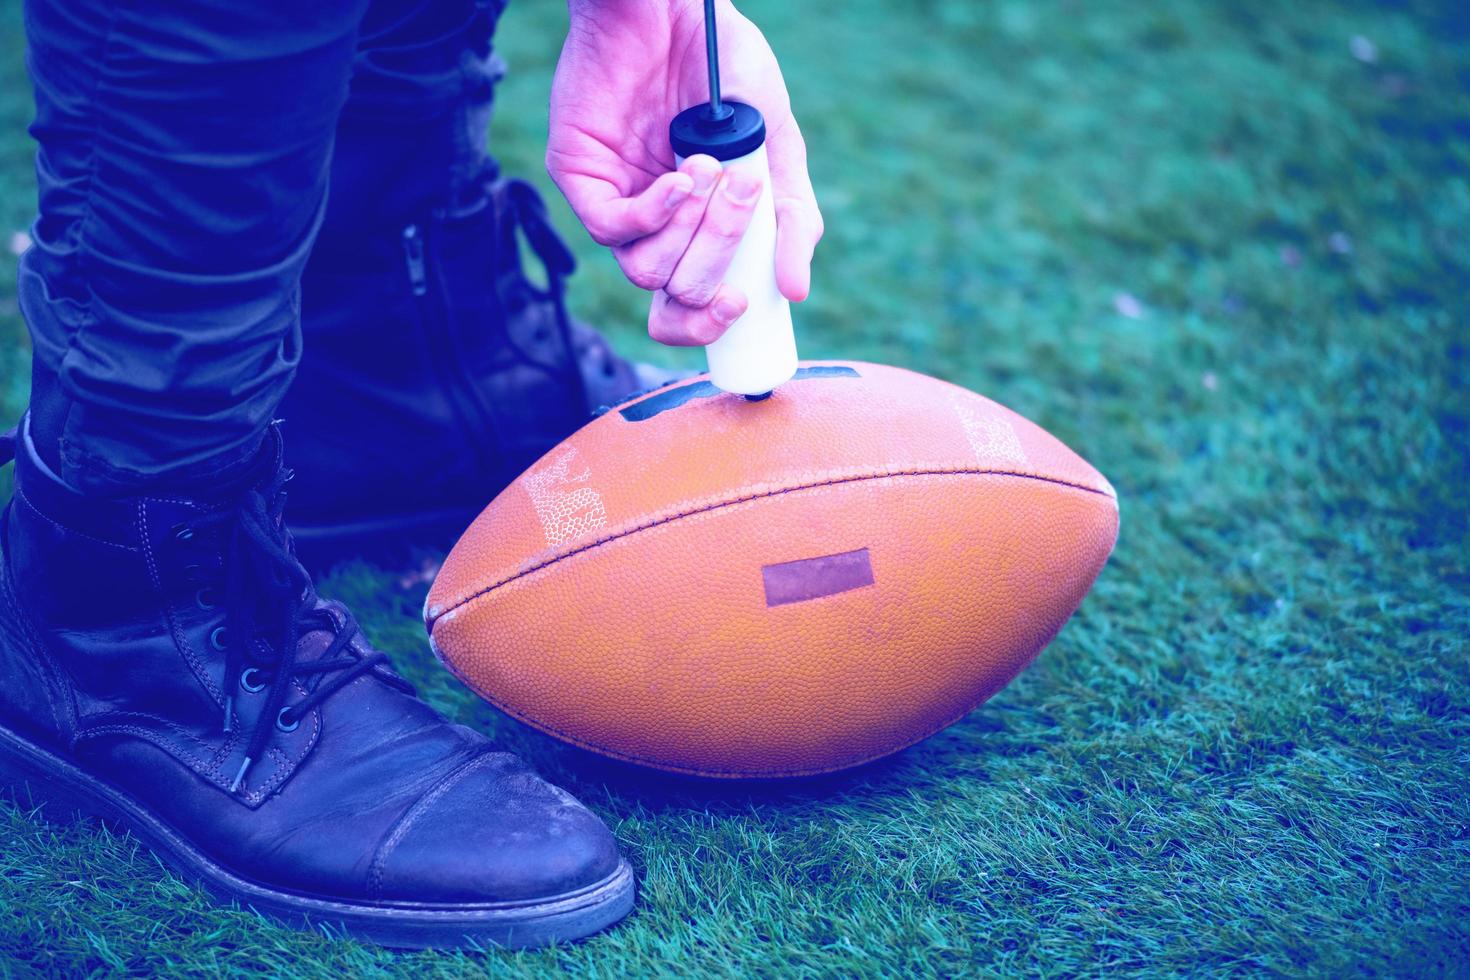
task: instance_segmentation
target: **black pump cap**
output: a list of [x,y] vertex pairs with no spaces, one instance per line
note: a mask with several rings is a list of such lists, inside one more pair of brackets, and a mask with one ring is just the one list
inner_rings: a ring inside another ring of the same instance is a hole
[[713,119],[709,102],[681,111],[670,124],[670,142],[676,155],[684,159],[697,154],[707,154],[722,162],[744,156],[762,145],[765,140],[765,124],[760,111],[748,105],[730,101],[722,101],[722,107],[731,110],[723,119]]

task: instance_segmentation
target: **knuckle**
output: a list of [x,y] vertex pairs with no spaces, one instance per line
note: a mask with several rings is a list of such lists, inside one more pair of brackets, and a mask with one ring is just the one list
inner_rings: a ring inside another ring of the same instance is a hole
[[670,346],[689,346],[692,342],[686,335],[685,327],[687,318],[675,300],[666,292],[657,292],[651,305],[648,320],[648,332],[651,339],[658,343]]
[[742,239],[748,226],[749,211],[745,212],[731,212],[716,216],[710,221],[708,230],[711,237],[723,245],[729,245],[737,243]]
[[663,226],[663,217],[647,208],[637,207],[630,210],[628,217],[632,229],[636,235],[641,236],[649,234],[658,230]]
[[779,222],[793,222],[805,226],[813,244],[822,238],[825,232],[825,221],[818,207],[810,200],[798,197],[785,197],[778,203],[776,208]]
[[645,263],[629,263],[624,266],[625,275],[633,284],[644,290],[651,291],[661,289],[667,284],[668,278],[663,270]]
[[680,303],[687,307],[700,308],[706,306],[712,299],[719,283],[706,280],[697,280],[678,283],[670,283],[668,289],[671,296]]
[[685,327],[692,345],[707,346],[717,340],[723,331],[722,327],[706,314],[696,318]]
[[650,338],[659,343],[668,346],[694,346],[702,342],[692,336],[690,326],[676,319],[672,323],[666,318],[654,318],[650,320],[649,331]]
[[612,236],[601,222],[596,220],[590,220],[583,223],[589,234],[597,244],[607,247],[613,247],[620,244],[616,237]]
[[656,302],[650,309],[647,325],[649,337],[656,342],[667,345],[673,343],[666,317],[661,314],[660,304]]

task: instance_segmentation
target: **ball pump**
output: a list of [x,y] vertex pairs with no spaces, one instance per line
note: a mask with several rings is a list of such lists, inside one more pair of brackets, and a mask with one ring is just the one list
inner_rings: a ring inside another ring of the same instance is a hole
[[711,383],[722,390],[760,401],[796,374],[798,359],[789,301],[778,290],[775,273],[776,220],[765,141],[766,131],[763,117],[755,107],[721,98],[715,0],[705,0],[704,12],[709,84],[709,102],[681,111],[670,124],[670,141],[679,165],[695,154],[706,154],[720,161],[726,171],[745,173],[760,179],[762,188],[749,225],[733,257],[723,281],[742,291],[748,299],[748,309],[706,350]]

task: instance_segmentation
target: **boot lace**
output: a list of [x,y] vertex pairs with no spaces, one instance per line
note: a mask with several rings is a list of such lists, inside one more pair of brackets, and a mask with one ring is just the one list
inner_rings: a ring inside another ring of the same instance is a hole
[[[497,253],[501,258],[496,278],[503,319],[508,322],[512,316],[524,314],[524,305],[540,300],[550,304],[554,326],[571,361],[569,376],[586,401],[585,387],[577,360],[579,351],[574,341],[571,319],[565,304],[566,280],[576,268],[575,257],[556,231],[539,194],[530,183],[515,177],[493,182],[489,191],[495,229]],[[518,236],[522,236],[544,269],[546,284],[544,289],[535,286],[525,274],[520,258]],[[522,362],[546,370],[552,368],[521,348],[512,340],[508,345]]]
[[[224,731],[233,730],[235,693],[247,671],[255,681],[250,690],[265,693],[266,701],[249,737],[243,760],[229,788],[232,793],[238,790],[254,762],[262,756],[274,726],[289,732],[311,711],[358,678],[388,664],[386,656],[378,651],[363,652],[353,644],[361,631],[351,613],[337,606],[337,617],[320,603],[309,575],[294,555],[284,524],[285,486],[293,474],[281,466],[270,480],[243,491],[236,505],[195,519],[182,526],[189,537],[198,528],[219,527],[225,535],[225,612]],[[297,661],[299,639],[316,628],[332,632],[333,638],[319,656],[304,664]],[[412,695],[413,687],[388,669],[377,670],[375,676]],[[285,703],[295,677],[310,693],[292,705]]]

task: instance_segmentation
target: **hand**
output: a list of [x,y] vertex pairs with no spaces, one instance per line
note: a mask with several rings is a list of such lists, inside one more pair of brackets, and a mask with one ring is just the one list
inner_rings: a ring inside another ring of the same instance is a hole
[[[679,111],[708,100],[702,4],[697,0],[569,0],[570,26],[552,87],[547,162],[549,173],[595,241],[609,246],[628,279],[655,294],[648,323],[651,338],[675,346],[708,345],[746,310],[746,296],[722,280],[758,199],[759,183],[725,173],[711,156],[694,156],[676,171],[667,126]],[[772,193],[777,219],[776,278],[781,294],[800,303],[809,293],[811,257],[824,229],[807,170],[806,151],[775,56],[759,30],[726,0],[719,1],[722,94],[760,109],[766,122]]]

